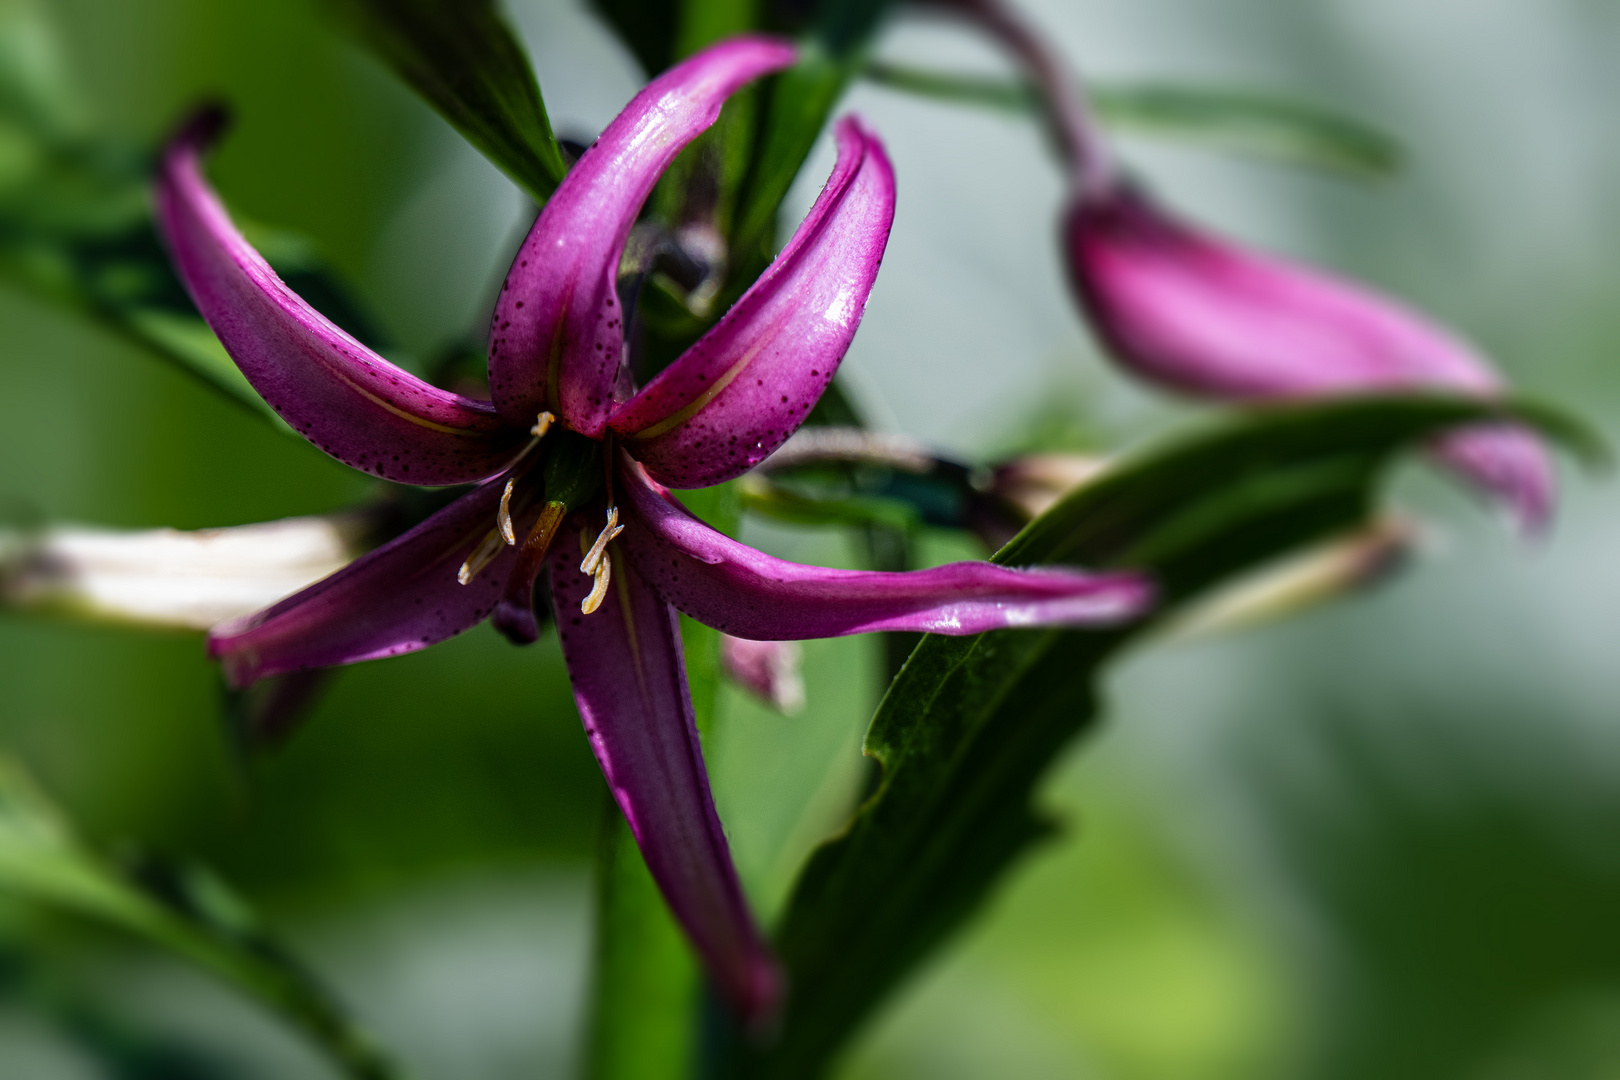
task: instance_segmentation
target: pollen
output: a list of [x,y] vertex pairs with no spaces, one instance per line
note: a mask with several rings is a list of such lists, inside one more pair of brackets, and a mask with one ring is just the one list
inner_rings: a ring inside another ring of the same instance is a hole
[[494,559],[503,545],[501,530],[492,528],[475,551],[468,557],[458,570],[457,578],[460,584],[467,585]]
[[591,592],[581,601],[581,610],[583,614],[591,614],[599,608],[604,599],[611,580],[611,557],[604,551],[594,569],[594,580]]
[[549,411],[542,411],[538,414],[536,423],[530,430],[530,434],[537,438],[543,438],[556,418],[554,414]]
[[607,558],[606,549],[608,544],[624,531],[624,526],[619,524],[619,509],[615,506],[610,506],[607,511],[606,524],[585,556],[580,565],[580,571],[585,574],[596,574],[599,563]]

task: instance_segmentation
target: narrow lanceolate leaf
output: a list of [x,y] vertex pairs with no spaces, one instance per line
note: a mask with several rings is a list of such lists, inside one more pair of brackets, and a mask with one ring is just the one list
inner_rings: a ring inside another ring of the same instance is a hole
[[733,258],[744,284],[760,271],[771,256],[780,204],[852,78],[857,74],[870,40],[892,0],[821,0],[809,42],[801,52],[799,62],[770,83],[762,111],[761,128],[739,202],[732,238]]
[[882,784],[844,833],[815,853],[795,889],[777,939],[792,989],[779,1040],[767,1048],[734,1046],[737,1075],[778,1078],[818,1076],[864,1018],[928,953],[962,925],[1019,857],[1055,827],[1031,807],[1031,793],[1054,755],[1096,720],[1097,671],[1128,643],[1213,585],[1369,518],[1378,479],[1397,452],[1443,429],[1491,415],[1491,407],[1437,399],[1367,398],[1257,412],[1126,458],[1043,514],[995,557],[1002,564],[1074,563],[1147,572],[1161,588],[1154,617],[1128,626],[1101,630],[992,631],[975,637],[925,637],[891,687],[868,733],[866,751],[883,765]]
[[327,0],[359,40],[427,100],[456,129],[537,201],[543,203],[567,172],[567,162],[554,137],[530,60],[493,0]]
[[[1370,125],[1316,105],[1261,92],[1153,84],[1090,86],[1091,103],[1102,120],[1117,131],[1206,144],[1213,147],[1369,178],[1387,177],[1400,167],[1403,152],[1394,138]],[[1041,107],[1039,97],[1027,83],[1004,78],[962,75],[882,62],[869,64],[862,72],[866,79],[894,89],[946,101],[1038,115]]]
[[676,59],[676,42],[679,32],[682,4],[679,0],[590,0],[590,6],[616,33],[637,59],[648,77],[658,75]]
[[330,995],[267,934],[243,903],[219,881],[199,869],[146,860],[127,866],[113,863],[84,844],[16,762],[0,754],[0,891],[86,916],[131,932],[199,964],[276,1014],[316,1044],[345,1076],[380,1080],[401,1075],[342,1011]]

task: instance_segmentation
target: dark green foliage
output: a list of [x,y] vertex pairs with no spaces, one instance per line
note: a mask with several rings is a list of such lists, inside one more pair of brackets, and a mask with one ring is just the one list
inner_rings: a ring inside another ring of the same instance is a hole
[[680,5],[679,0],[591,0],[591,6],[614,30],[638,60],[649,77],[660,73],[674,62]]
[[382,1080],[399,1075],[364,1033],[356,1027],[325,990],[269,935],[242,901],[215,877],[200,868],[146,857],[110,861],[85,846],[17,764],[0,756],[0,890],[23,899],[65,909],[141,936],[206,968],[257,1001],[309,1038],[347,1075],[360,1080]]
[[567,161],[554,137],[530,60],[491,0],[326,0],[355,36],[422,96],[464,136],[539,203],[543,203],[567,172]]
[[1055,827],[1031,808],[1032,790],[1060,749],[1096,722],[1097,672],[1124,646],[1208,587],[1367,518],[1378,479],[1399,450],[1456,422],[1484,415],[1488,408],[1454,401],[1407,398],[1351,400],[1268,410],[1225,421],[1204,432],[1135,454],[1040,517],[994,558],[1004,565],[1069,563],[1098,568],[1136,568],[1152,575],[1160,600],[1150,619],[1113,631],[1000,631],[969,638],[926,637],[895,680],[869,730],[865,751],[883,766],[881,784],[844,833],[818,850],[799,880],[777,938],[793,986],[780,1039],[763,1051],[739,1042],[733,1063],[738,1076],[816,1077],[883,998],[977,909],[1016,860]]

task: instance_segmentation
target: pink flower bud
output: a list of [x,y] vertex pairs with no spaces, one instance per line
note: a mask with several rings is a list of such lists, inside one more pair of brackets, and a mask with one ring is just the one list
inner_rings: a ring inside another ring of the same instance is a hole
[[[1189,394],[1220,400],[1296,399],[1363,391],[1427,388],[1489,398],[1501,393],[1501,379],[1474,349],[1444,329],[1393,300],[1326,273],[1249,251],[1199,232],[1172,217],[1135,190],[1117,187],[1077,198],[1066,219],[1066,244],[1073,283],[1099,337],[1116,359],[1135,374]],[[1506,423],[1467,427],[1438,441],[1434,456],[1508,508],[1526,531],[1538,531],[1551,515],[1554,481],[1544,448],[1524,430]]]
[[720,653],[723,670],[732,681],[785,715],[792,715],[802,711],[806,701],[805,688],[800,668],[800,649],[795,641],[755,641],[722,634],[720,638]]

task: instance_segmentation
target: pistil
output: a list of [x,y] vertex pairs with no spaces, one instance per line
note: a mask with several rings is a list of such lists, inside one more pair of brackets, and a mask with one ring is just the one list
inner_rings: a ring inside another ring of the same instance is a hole
[[521,543],[507,582],[506,589],[494,615],[495,625],[511,639],[520,643],[532,642],[538,635],[538,628],[533,609],[533,588],[552,542],[569,511],[564,503],[552,501],[546,503]]

